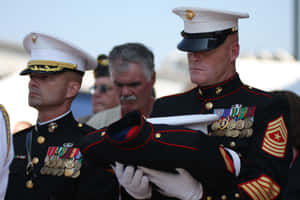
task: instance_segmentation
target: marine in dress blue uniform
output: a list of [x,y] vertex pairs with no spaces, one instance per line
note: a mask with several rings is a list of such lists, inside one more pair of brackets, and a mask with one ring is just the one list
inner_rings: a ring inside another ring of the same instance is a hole
[[[287,100],[270,93],[253,88],[242,83],[236,71],[230,78],[221,81],[217,83],[203,86],[199,85],[190,91],[161,98],[155,101],[151,117],[170,116],[188,114],[201,114],[216,113],[220,119],[214,122],[209,128],[208,136],[214,139],[218,144],[232,149],[238,153],[241,161],[241,168],[235,190],[228,191],[221,196],[217,195],[217,192],[205,192],[205,183],[202,183],[204,188],[204,199],[280,199],[282,196],[282,192],[287,182],[287,177],[288,167],[292,157],[289,132],[290,128],[289,111]],[[238,29],[237,24],[238,18],[244,18],[249,16],[246,14],[227,12],[197,8],[182,7],[174,9],[174,12],[184,20],[184,30],[182,33],[183,39],[178,45],[178,49],[189,53],[194,52],[201,52],[209,54],[213,51],[217,51],[225,43],[227,38],[232,34],[236,34]]]
[[[51,200],[62,199],[88,199],[88,192],[86,186],[79,186],[86,183],[81,182],[82,172],[86,170],[87,166],[78,146],[79,140],[87,133],[95,130],[84,124],[77,122],[74,118],[69,105],[65,109],[66,111],[51,119],[41,122],[37,119],[37,124],[14,135],[15,157],[11,166],[8,189],[6,199],[47,199]],[[24,39],[23,44],[25,49],[31,56],[27,68],[22,71],[20,75],[30,75],[32,80],[35,75],[40,78],[51,74],[62,76],[67,73],[82,77],[85,71],[96,67],[96,60],[81,50],[67,43],[48,35],[37,33],[30,33]],[[95,176],[101,176],[103,181],[102,184],[106,183],[106,178],[111,179],[112,175],[103,171],[99,171]],[[103,198],[110,198],[113,193],[109,191],[110,196],[106,196],[105,190],[111,187],[102,187],[99,183],[99,193],[102,191]],[[40,116],[41,110],[37,107]],[[53,112],[51,109],[46,112]]]

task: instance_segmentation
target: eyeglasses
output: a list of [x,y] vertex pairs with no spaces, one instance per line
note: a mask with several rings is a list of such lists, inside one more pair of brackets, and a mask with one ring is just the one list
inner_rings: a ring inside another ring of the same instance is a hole
[[100,85],[97,86],[95,85],[91,87],[89,91],[91,92],[89,93],[93,95],[98,89],[99,94],[100,93],[103,93],[104,94],[110,90],[112,89],[112,87],[104,84]]

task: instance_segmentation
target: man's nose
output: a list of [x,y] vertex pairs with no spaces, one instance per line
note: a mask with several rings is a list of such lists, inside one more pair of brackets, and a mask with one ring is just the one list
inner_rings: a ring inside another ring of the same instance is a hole
[[121,89],[121,92],[122,96],[127,96],[131,95],[131,91],[129,87],[125,85],[125,87],[124,85]]
[[36,77],[30,77],[29,86],[31,87],[37,85],[38,81]]

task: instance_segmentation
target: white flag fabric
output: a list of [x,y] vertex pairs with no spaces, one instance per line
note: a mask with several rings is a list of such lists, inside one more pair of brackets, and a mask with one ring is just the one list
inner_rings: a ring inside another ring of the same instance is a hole
[[179,125],[195,130],[199,130],[206,134],[208,133],[207,126],[218,119],[218,115],[214,114],[194,114],[190,115],[181,115],[175,116],[159,117],[149,118],[146,120],[153,124],[160,124],[175,125]]

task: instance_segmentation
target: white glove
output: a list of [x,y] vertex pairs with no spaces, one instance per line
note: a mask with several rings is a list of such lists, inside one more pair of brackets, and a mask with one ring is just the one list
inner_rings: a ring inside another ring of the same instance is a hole
[[148,176],[149,180],[159,188],[159,192],[164,195],[170,197],[174,197],[183,200],[198,200],[202,198],[203,194],[203,188],[201,183],[196,180],[191,176],[189,172],[181,168],[177,168],[176,170],[178,174],[160,171],[147,168],[143,167],[138,167],[143,170],[144,174]]
[[139,169],[135,170],[133,166],[127,166],[124,171],[124,165],[120,163],[116,162],[115,161],[115,166],[112,166],[113,169],[119,182],[129,194],[133,197],[137,199],[146,199],[151,198],[152,194],[152,188],[150,184],[149,185],[149,180],[147,176],[144,176],[143,172]]

